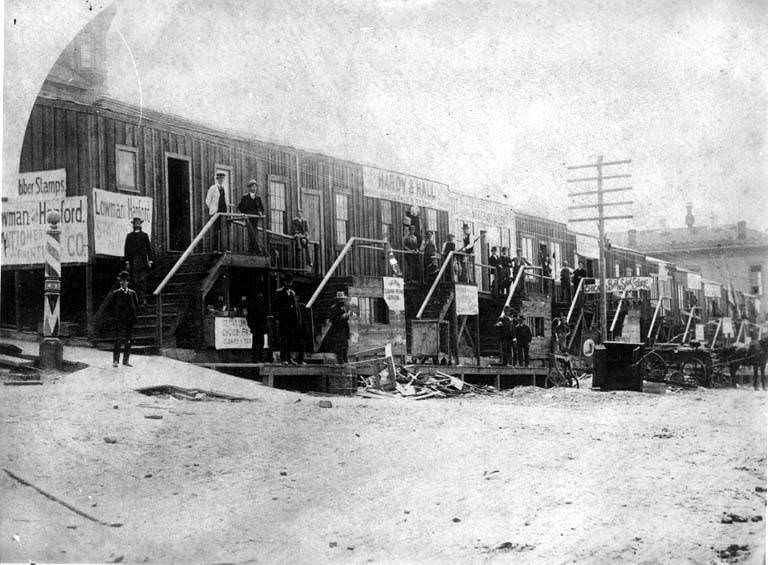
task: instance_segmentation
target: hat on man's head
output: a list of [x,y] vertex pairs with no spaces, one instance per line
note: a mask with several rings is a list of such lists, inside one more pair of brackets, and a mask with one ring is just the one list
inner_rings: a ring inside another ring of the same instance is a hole
[[250,187],[254,185],[258,186],[258,182],[254,179],[250,179],[247,184],[247,185],[245,186]]
[[226,173],[222,171],[217,171],[215,175],[216,178],[225,177],[226,177]]
[[124,270],[119,273],[117,277],[120,280],[129,280],[130,276],[129,272]]
[[283,280],[284,280],[285,283],[292,283],[294,278],[292,274],[290,273],[286,273]]
[[337,291],[336,294],[336,299],[345,299],[347,298],[344,292],[342,291]]
[[466,223],[465,222],[462,226],[462,229],[469,229],[469,225]]
[[131,221],[133,223],[139,223],[139,224],[143,223],[143,219],[139,217],[133,217]]

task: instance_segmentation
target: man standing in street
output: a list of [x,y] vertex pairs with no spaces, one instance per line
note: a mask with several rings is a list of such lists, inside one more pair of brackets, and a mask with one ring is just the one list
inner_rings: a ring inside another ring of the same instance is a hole
[[312,261],[309,249],[309,232],[307,219],[304,218],[302,209],[297,209],[297,216],[292,219],[292,235],[294,236],[296,243],[296,248],[297,265],[299,264],[301,255],[303,255],[306,267],[311,268],[312,266]]
[[403,248],[405,251],[405,277],[406,281],[414,281],[417,279],[418,267],[418,252],[419,246],[415,231],[415,227],[413,225],[409,225],[407,234],[403,239]]
[[255,179],[251,179],[247,184],[248,192],[242,197],[238,206],[238,212],[252,216],[258,216],[245,219],[248,232],[249,250],[250,251],[261,255],[258,232],[258,222],[264,218],[264,208],[263,203],[260,197],[257,193],[258,184]]
[[132,219],[133,231],[126,235],[124,246],[124,254],[125,268],[129,273],[132,279],[139,303],[143,305],[146,305],[147,283],[149,272],[153,265],[154,257],[152,247],[147,233],[142,231],[142,226],[143,220],[137,216]]
[[[215,174],[215,183],[209,189],[207,193],[205,202],[210,216],[220,213],[227,213],[229,209],[229,198],[227,190],[224,186],[225,173],[220,171]],[[227,250],[228,244],[226,240],[226,233],[227,217],[219,217],[212,229],[212,250],[221,252]]]
[[252,334],[252,362],[257,363],[262,362],[263,358],[264,335],[267,330],[267,308],[263,292],[257,291],[250,294],[247,300],[246,313],[246,320],[249,328]]
[[128,288],[129,276],[128,271],[121,271],[118,276],[119,287],[111,292],[108,298],[107,311],[111,312],[115,321],[116,331],[113,352],[113,367],[118,367],[120,359],[120,350],[123,349],[123,366],[132,366],[129,362],[131,350],[132,330],[138,315],[138,302],[136,292]]
[[523,366],[528,367],[529,363],[529,347],[532,340],[532,334],[530,329],[523,317],[518,317],[519,322],[516,329],[517,351],[517,362]]
[[332,351],[336,354],[338,364],[346,364],[348,360],[349,336],[350,337],[349,319],[350,315],[347,299],[343,291],[336,292],[336,302],[331,306],[330,313],[330,319],[331,325],[330,334]]
[[297,364],[291,357],[291,352],[298,349],[294,346],[297,340],[301,325],[301,314],[299,309],[298,298],[292,287],[293,281],[293,276],[289,273],[285,275],[283,286],[276,291],[276,298],[275,303],[278,322],[278,330],[280,338],[280,357],[283,364]]

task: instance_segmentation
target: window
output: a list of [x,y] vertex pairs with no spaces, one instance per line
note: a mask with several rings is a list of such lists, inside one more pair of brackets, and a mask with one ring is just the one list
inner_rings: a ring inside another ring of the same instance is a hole
[[532,337],[544,337],[544,317],[530,317],[526,319],[531,331]]
[[763,295],[762,276],[762,265],[750,265],[749,272],[749,279],[750,293],[752,294]]
[[625,266],[625,277],[632,277],[633,275],[633,271],[631,266],[627,266],[626,268]]
[[641,266],[640,264],[636,264],[635,269],[635,276],[640,277],[641,275]]
[[[526,237],[522,237],[521,242],[522,254],[524,258],[530,261],[535,261],[534,248],[534,243],[532,238]],[[510,255],[514,256],[517,250],[510,250]]]
[[437,210],[427,208],[426,212],[426,216],[427,224],[426,229],[434,231],[437,237]]
[[553,274],[559,283],[559,274],[562,268],[562,264],[561,243],[551,242],[549,243],[550,253],[554,256],[552,262]]
[[116,164],[117,184],[118,190],[134,192],[140,192],[137,186],[136,177],[137,149],[133,147],[123,146],[116,146]]
[[614,277],[616,278],[620,278],[621,276],[621,267],[619,263],[617,261],[614,266]]
[[349,220],[348,201],[349,199],[347,195],[336,193],[335,198],[336,236],[336,243],[339,245],[346,245],[348,238],[348,224]]
[[286,204],[285,185],[283,182],[269,181],[269,203],[270,229],[275,232],[280,233],[285,233],[285,220]]
[[384,200],[380,200],[380,215],[381,235],[382,239],[389,239],[391,234],[392,222],[392,209],[391,202]]
[[84,34],[78,42],[76,49],[76,57],[77,67],[84,70],[94,69],[93,38],[90,34]]

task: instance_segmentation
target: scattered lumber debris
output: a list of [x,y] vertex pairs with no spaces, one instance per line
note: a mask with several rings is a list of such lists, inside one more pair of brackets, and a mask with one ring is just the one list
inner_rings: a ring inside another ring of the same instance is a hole
[[[465,395],[493,395],[499,393],[496,388],[489,385],[479,386],[466,383],[461,379],[432,368],[424,371],[412,372],[414,366],[410,365],[397,367],[392,364],[382,370],[376,375],[369,377],[360,377],[362,387],[358,391],[357,395],[366,398],[406,398],[414,400],[423,400],[429,398],[450,398]],[[392,373],[393,368],[396,372],[393,379]]]

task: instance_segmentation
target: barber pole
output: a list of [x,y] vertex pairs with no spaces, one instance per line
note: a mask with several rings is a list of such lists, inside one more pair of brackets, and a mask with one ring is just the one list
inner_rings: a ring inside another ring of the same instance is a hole
[[58,338],[60,319],[61,260],[61,249],[60,236],[61,232],[58,228],[60,217],[56,211],[48,212],[47,220],[50,225],[46,233],[45,254],[44,310],[43,331],[43,338],[39,351],[41,367],[46,368],[60,368],[63,358],[63,346]]

